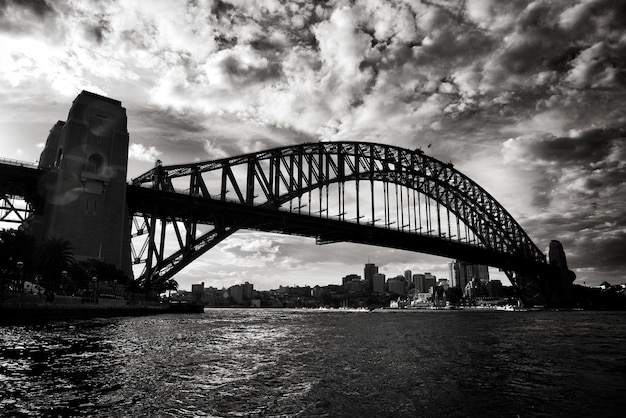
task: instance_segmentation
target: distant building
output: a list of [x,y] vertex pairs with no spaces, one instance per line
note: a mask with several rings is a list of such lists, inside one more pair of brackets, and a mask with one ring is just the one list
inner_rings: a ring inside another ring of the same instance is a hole
[[235,285],[231,287],[230,286],[229,291],[230,295],[237,304],[242,304],[243,302],[243,287],[240,285]]
[[444,288],[450,287],[450,283],[448,279],[446,279],[440,278],[437,283],[437,286],[446,287]]
[[329,293],[330,291],[329,289],[324,287],[319,287],[321,286],[317,285],[315,287],[311,289],[311,296],[315,298],[322,298],[324,295]]
[[254,288],[253,290],[254,285],[247,282],[246,282],[242,285],[242,296],[243,300],[250,300],[253,298]]
[[474,277],[484,283],[489,282],[489,275],[488,266],[484,265],[474,264],[467,263],[456,259],[454,262],[449,264],[449,277],[451,285],[464,290],[468,284]]
[[342,280],[342,284],[346,290],[351,286],[351,282],[355,280],[360,281],[362,277],[356,274],[350,274],[348,275],[343,277]]
[[386,278],[385,274],[377,273],[373,275],[373,292],[375,293],[382,294],[386,292],[385,284],[385,280]]
[[361,291],[361,283],[360,276],[356,276],[358,277],[354,278],[343,287],[348,291],[357,292]]
[[455,262],[449,262],[448,265],[449,270],[448,275],[450,283],[453,287],[459,287],[457,281],[457,276],[455,273]]
[[204,302],[203,301],[204,295],[204,282],[203,282],[199,284],[192,284],[191,289],[192,298],[193,302],[200,303]]
[[432,275],[432,274],[428,272],[424,274],[424,286],[423,291],[426,292],[431,292],[433,287],[436,287],[437,281],[437,280],[436,276]]
[[466,285],[463,292],[465,297],[472,299],[483,297],[487,297],[487,292],[486,283],[477,278],[472,278]]
[[407,284],[412,282],[412,271],[410,270],[406,270],[404,273],[404,277]]
[[391,278],[387,281],[387,286],[388,292],[396,294],[402,296],[406,296],[406,282],[403,276]]
[[413,282],[418,292],[423,292],[427,291],[424,288],[425,284],[424,283],[425,275],[423,274],[414,274],[413,277]]
[[373,278],[375,274],[378,274],[378,268],[375,264],[371,263],[366,263],[364,269],[364,280],[369,282],[372,287],[373,285]]
[[486,288],[488,296],[488,297],[493,298],[501,298],[504,296],[502,284],[500,280],[492,280],[487,283],[486,284]]

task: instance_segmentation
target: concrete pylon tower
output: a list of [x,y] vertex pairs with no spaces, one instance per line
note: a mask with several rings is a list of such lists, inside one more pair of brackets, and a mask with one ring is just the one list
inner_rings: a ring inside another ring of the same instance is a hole
[[126,180],[129,138],[127,130],[126,109],[121,106],[121,102],[92,93],[83,90],[74,101],[66,122],[58,122],[52,129],[40,158],[39,167],[48,170],[44,186],[45,201],[43,215],[37,228],[40,241],[53,237],[68,240],[73,244],[76,260],[97,259],[112,264],[126,272],[131,278],[129,231],[129,222],[126,205]]
[[553,276],[552,281],[552,296],[554,305],[566,307],[572,302],[572,284],[576,276],[568,267],[564,250],[562,244],[556,240],[551,240],[549,247],[549,262],[553,270],[552,271]]

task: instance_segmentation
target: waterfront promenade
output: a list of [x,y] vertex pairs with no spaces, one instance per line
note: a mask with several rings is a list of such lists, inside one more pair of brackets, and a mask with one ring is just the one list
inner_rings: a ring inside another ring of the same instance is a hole
[[65,319],[82,319],[96,317],[103,317],[156,314],[169,311],[171,305],[152,301],[105,298],[97,299],[73,296],[55,295],[53,300],[47,300],[46,295],[35,295],[19,293],[7,294],[0,304],[0,324],[14,324],[36,322],[42,322]]

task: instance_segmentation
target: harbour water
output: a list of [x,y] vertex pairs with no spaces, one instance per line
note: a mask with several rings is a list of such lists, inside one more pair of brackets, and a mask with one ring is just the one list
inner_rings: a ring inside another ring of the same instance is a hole
[[80,320],[34,325],[0,327],[0,416],[187,417],[271,416],[276,417],[556,417],[623,417],[626,399],[626,312],[584,312],[377,311],[359,312],[290,310],[207,310],[202,314],[167,314],[152,316]]

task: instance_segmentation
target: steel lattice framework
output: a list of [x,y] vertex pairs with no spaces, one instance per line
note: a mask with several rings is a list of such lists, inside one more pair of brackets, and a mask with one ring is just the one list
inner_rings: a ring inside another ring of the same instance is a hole
[[33,214],[35,210],[34,206],[39,202],[38,187],[39,180],[42,173],[35,164],[16,160],[0,159],[0,222],[17,223],[22,224]]
[[[453,167],[421,152],[382,144],[352,142],[322,142],[295,145],[211,161],[169,166],[156,165],[154,169],[136,178],[128,189],[127,199],[133,218],[131,246],[135,263],[146,263],[139,279],[149,282],[163,282],[221,241],[242,228],[315,237],[318,243],[349,241],[406,249],[457,258],[499,267],[508,273],[523,271],[535,276],[546,264],[546,258],[511,215],[484,189]],[[167,236],[173,232],[178,247],[167,257]],[[141,246],[134,246],[136,237],[146,237]]]

